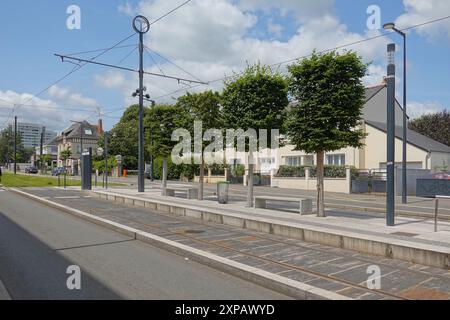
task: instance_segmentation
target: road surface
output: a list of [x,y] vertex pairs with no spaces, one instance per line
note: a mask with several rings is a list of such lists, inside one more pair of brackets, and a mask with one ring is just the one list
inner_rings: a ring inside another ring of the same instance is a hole
[[[167,252],[76,218],[4,190],[0,194],[0,299],[185,299],[288,299],[288,297]],[[66,283],[69,276],[66,272],[70,265],[78,265],[81,270],[81,290],[69,290]]]

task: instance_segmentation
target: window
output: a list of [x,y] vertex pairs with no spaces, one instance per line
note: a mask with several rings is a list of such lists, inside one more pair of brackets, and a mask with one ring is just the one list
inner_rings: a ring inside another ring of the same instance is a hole
[[345,154],[336,154],[334,155],[327,155],[326,158],[326,164],[329,165],[345,165]]
[[285,158],[285,165],[292,166],[300,166],[301,164],[301,157],[297,157],[289,156]]
[[270,164],[268,165],[275,163],[275,158],[260,158],[259,161],[260,164]]
[[93,134],[91,129],[85,129],[84,132],[86,135],[92,135]]

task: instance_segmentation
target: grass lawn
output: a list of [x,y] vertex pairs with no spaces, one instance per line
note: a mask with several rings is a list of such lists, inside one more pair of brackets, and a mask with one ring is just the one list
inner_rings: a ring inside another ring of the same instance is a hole
[[[19,174],[15,175],[10,173],[3,173],[3,175],[0,184],[6,187],[58,187],[58,177],[48,177],[34,176]],[[67,181],[67,186],[80,186],[81,182],[78,180],[69,179],[69,176],[66,181]],[[64,177],[62,175],[60,179],[61,186],[63,186]],[[123,186],[123,184],[113,184],[108,185],[115,186]]]

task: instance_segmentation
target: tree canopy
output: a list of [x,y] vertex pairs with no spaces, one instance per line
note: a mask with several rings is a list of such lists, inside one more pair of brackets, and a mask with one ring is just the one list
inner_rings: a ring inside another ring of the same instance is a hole
[[[14,132],[10,126],[0,132],[0,163],[6,163],[14,160]],[[27,162],[32,154],[32,150],[26,150],[23,145],[21,133],[17,131],[16,142],[17,142],[16,149],[17,162]]]
[[190,124],[186,110],[177,106],[159,104],[148,110],[148,114],[145,119],[146,135],[153,135],[153,145],[147,144],[147,151],[157,157],[170,157],[173,147],[179,142],[171,140],[172,134],[173,131],[178,128],[187,128]]
[[286,125],[286,129],[290,140],[297,150],[302,150],[308,153],[316,153],[320,151],[332,151],[351,146],[357,148],[362,147],[363,130],[356,129],[362,117],[362,111],[365,101],[365,90],[362,80],[366,73],[367,67],[355,53],[351,52],[341,54],[331,52],[321,55],[315,53],[308,59],[301,60],[287,68],[291,74],[289,91],[293,98],[297,101],[297,105],[292,107]]
[[243,74],[237,75],[226,81],[222,96],[223,112],[225,121],[227,128],[240,128],[244,130],[251,128],[256,130],[263,129],[282,129],[285,111],[288,104],[288,92],[287,81],[281,74],[274,72],[267,66],[257,64],[246,68]]
[[412,120],[409,124],[409,129],[413,130],[421,134],[446,145],[450,147],[450,113],[448,110],[444,110],[444,111],[436,113],[423,115],[419,118]]

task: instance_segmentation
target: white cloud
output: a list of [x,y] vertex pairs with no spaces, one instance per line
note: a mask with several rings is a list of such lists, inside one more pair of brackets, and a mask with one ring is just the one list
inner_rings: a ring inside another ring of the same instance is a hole
[[95,107],[98,105],[96,100],[92,98],[85,97],[79,93],[72,93],[70,89],[54,85],[48,91],[48,95],[53,98],[61,102],[66,105],[73,106],[80,106]]
[[125,75],[121,72],[114,71],[110,71],[105,74],[97,75],[94,76],[94,81],[96,85],[104,88],[113,89],[120,89],[124,87],[126,83]]
[[435,102],[411,102],[407,104],[407,110],[408,116],[412,119],[414,119],[426,114],[439,112],[445,110],[445,107],[440,104],[441,103]]
[[271,18],[268,22],[267,24],[267,28],[270,33],[276,37],[281,37],[283,29],[283,27],[279,24],[274,23]]
[[[403,2],[405,9],[405,13],[397,18],[396,23],[399,28],[407,27],[450,15],[450,6],[448,0],[404,0]],[[443,38],[450,40],[450,21],[449,19],[416,28],[415,32],[431,41],[437,41]]]
[[130,2],[126,2],[126,3],[120,5],[119,4],[118,11],[125,14],[129,16],[133,16],[135,14],[136,10]]
[[[51,130],[60,131],[70,124],[69,120],[73,119],[75,120],[88,119],[95,115],[94,110],[90,112],[89,108],[79,109],[74,108],[70,110],[66,105],[62,106],[54,101],[35,97],[31,94],[25,93],[20,93],[9,90],[7,91],[0,91],[0,126],[2,127],[12,123],[15,114],[18,118],[18,121],[22,122],[35,123],[45,126]],[[54,96],[65,92],[57,88],[53,92]],[[14,104],[18,105],[15,110],[12,114],[12,108]],[[71,97],[75,100],[80,97]]]
[[378,85],[382,83],[383,79],[386,75],[386,69],[379,65],[375,65],[373,64],[368,67],[368,76],[364,77],[363,81],[366,86],[371,86]]
[[276,9],[284,16],[289,13],[293,13],[297,18],[298,21],[305,21],[308,19],[315,18],[334,12],[334,8],[335,0],[279,0],[275,1],[271,0],[239,0],[238,5],[242,10],[251,11],[262,10],[266,12]]
[[[270,1],[266,0],[194,0],[152,26],[146,37],[146,44],[166,57],[203,80],[207,81],[220,78],[242,70],[249,63],[261,62],[265,64],[272,64],[308,55],[315,49],[319,51],[362,40],[367,37],[380,34],[378,31],[368,31],[364,34],[352,32],[334,15],[334,0],[299,1],[293,0]],[[274,9],[283,14],[291,12],[298,18],[298,28],[294,35],[285,41],[260,39],[250,36],[257,26],[258,14],[262,9],[270,14],[267,30],[277,37],[282,30],[274,21]],[[145,15],[151,21],[168,12],[180,3],[175,0],[141,0],[136,8],[136,12]],[[126,101],[130,102],[129,93],[135,89],[136,82],[129,79],[130,75],[123,76],[116,73],[106,73],[95,78],[97,85],[113,89],[122,87]],[[358,52],[367,61],[384,61],[387,39],[380,38],[347,48]],[[156,78],[147,76],[147,88],[153,98],[184,87],[175,81]],[[372,67],[368,70],[372,73],[367,79],[371,83],[380,83],[385,72],[380,66]],[[193,78],[167,63],[160,66],[167,74],[189,78]],[[214,83],[214,89],[220,89],[222,82]],[[203,86],[191,90],[205,90],[211,87]],[[159,68],[151,66],[152,72],[160,73]],[[170,94],[165,101],[173,103]],[[181,89],[174,97],[184,93]],[[145,61],[150,62],[147,56]]]

